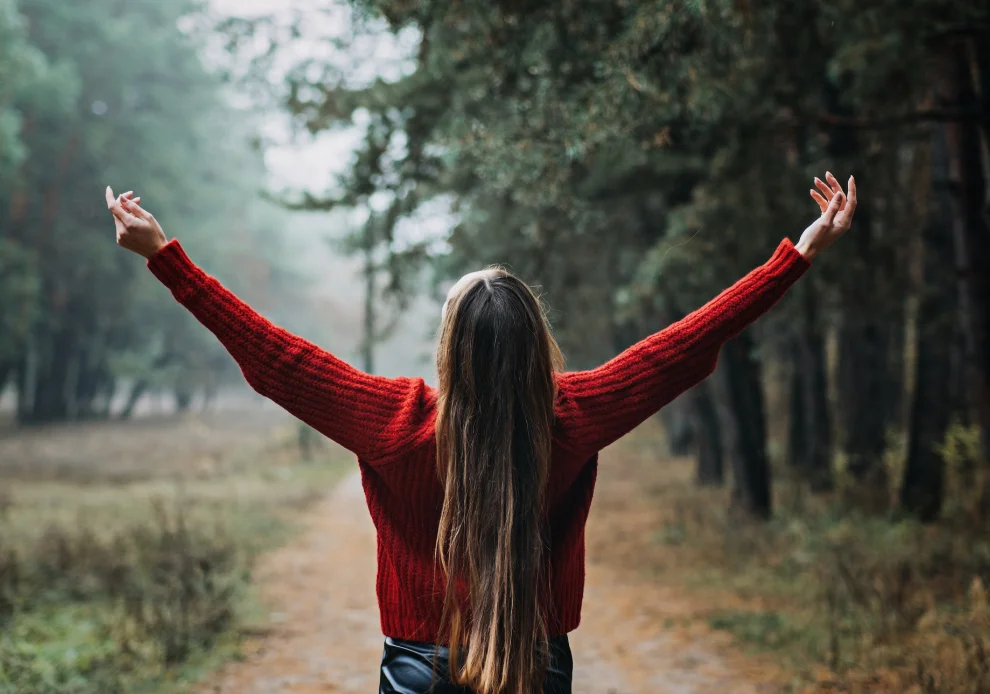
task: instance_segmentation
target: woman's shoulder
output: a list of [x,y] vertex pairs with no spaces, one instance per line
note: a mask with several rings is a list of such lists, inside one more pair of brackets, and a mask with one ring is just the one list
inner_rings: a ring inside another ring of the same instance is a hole
[[437,391],[420,377],[399,377],[391,379],[390,390],[396,402],[395,410],[387,425],[380,433],[381,441],[371,462],[373,466],[386,465],[412,453],[416,449],[432,443],[435,439],[435,426]]

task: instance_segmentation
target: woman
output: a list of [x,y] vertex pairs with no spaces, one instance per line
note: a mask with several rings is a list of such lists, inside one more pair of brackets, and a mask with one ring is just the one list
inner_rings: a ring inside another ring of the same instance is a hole
[[492,268],[464,276],[450,290],[443,308],[438,357],[439,388],[428,387],[422,379],[381,377],[361,372],[309,342],[273,325],[196,266],[129,192],[115,199],[109,187],[105,193],[120,245],[147,258],[150,270],[198,320],[214,333],[239,364],[249,385],[303,421],[357,455],[368,505],[377,530],[378,555],[377,592],[385,642],[380,681],[380,692],[475,692],[486,694],[570,693],[572,664],[567,634],[579,625],[584,579],[584,531],[596,478],[598,453],[713,371],[720,347],[774,305],[809,266],[809,260],[849,229],[856,204],[855,181],[849,178],[849,199],[830,173],[812,192],[823,215],[805,230],[796,246],[785,238],[769,260],[698,311],[633,346],[593,371],[561,373],[562,359],[536,297],[526,285],[502,269]]

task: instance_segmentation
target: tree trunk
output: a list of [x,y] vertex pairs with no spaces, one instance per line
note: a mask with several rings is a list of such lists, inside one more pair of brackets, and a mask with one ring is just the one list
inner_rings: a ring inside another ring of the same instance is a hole
[[[709,383],[701,383],[661,410],[668,436],[668,443],[671,455],[687,455],[692,448],[696,454],[696,483],[702,486],[721,486],[724,482],[724,456],[717,410]],[[661,311],[661,319],[669,325],[686,316],[668,295],[666,299],[666,309]],[[630,339],[630,344],[636,340]]]
[[[837,424],[842,434],[841,446],[847,457],[849,473],[855,483],[850,499],[867,510],[886,509],[888,482],[882,458],[886,445],[886,413],[890,404],[887,380],[888,333],[883,326],[883,314],[881,265],[882,255],[875,246],[874,211],[870,202],[864,199],[857,210],[856,231],[848,238],[851,261],[848,276],[841,284],[841,317],[838,330],[839,363],[837,376],[838,414]],[[829,131],[829,154],[842,158],[854,158],[861,150],[860,138],[855,128],[839,125]],[[826,83],[825,98],[829,112],[840,117],[855,116],[842,102],[837,84]]]
[[374,373],[374,345],[376,338],[375,293],[375,277],[376,269],[374,261],[374,239],[372,222],[370,219],[364,230],[364,265],[365,285],[364,308],[364,331],[362,343],[362,368],[367,373]]
[[769,519],[772,512],[771,493],[771,476],[766,446],[765,409],[760,365],[754,354],[753,339],[746,332],[728,342],[723,349],[714,381],[716,385],[720,423],[725,449],[731,461],[733,476],[732,507],[750,517]]
[[689,455],[693,450],[696,437],[695,430],[697,424],[694,420],[693,404],[690,397],[683,397],[677,399],[661,409],[660,416],[664,426],[669,456],[682,456]]
[[886,443],[887,411],[889,406],[888,375],[889,332],[883,321],[883,305],[879,299],[880,289],[876,268],[869,266],[869,260],[877,256],[872,246],[869,207],[865,205],[858,215],[856,232],[849,240],[858,246],[857,256],[867,262],[854,271],[842,289],[842,316],[838,332],[839,364],[838,370],[839,422],[843,435],[842,446],[847,458],[847,469],[855,485],[849,499],[867,511],[876,512],[887,509],[889,482],[883,459]]
[[193,391],[185,386],[178,386],[173,391],[176,403],[176,409],[178,413],[185,413],[190,409],[193,399]]
[[211,380],[203,389],[203,396],[201,412],[207,412],[216,400],[218,389],[217,384]]
[[887,302],[883,315],[883,327],[886,333],[885,341],[887,348],[884,384],[884,416],[887,428],[893,425],[900,431],[907,425],[908,409],[909,404],[906,400],[905,366],[907,302],[902,299],[891,303]]
[[131,418],[140,399],[147,391],[150,385],[148,379],[139,379],[133,383],[125,405],[120,415],[120,419],[127,420]]
[[80,418],[106,418],[108,411],[109,403],[112,399],[113,379],[103,355],[98,355],[96,363],[88,359],[84,362],[77,384],[76,400],[78,404],[78,413]]
[[78,351],[74,350],[67,357],[61,395],[64,403],[64,414],[63,419],[69,421],[77,421],[79,413],[79,404],[77,396],[83,357]]
[[[939,85],[939,96],[944,105],[955,108],[972,109],[982,108],[984,115],[983,128],[968,122],[947,122],[944,126],[947,149],[951,227],[955,250],[958,299],[961,311],[970,395],[980,427],[984,460],[990,460],[990,234],[987,217],[988,204],[987,139],[990,135],[990,118],[985,114],[990,102],[990,95],[981,91],[989,85],[990,56],[986,47],[960,41],[948,46]],[[990,487],[986,493],[990,504]]]
[[834,483],[831,464],[832,455],[831,442],[831,419],[827,388],[827,369],[824,335],[819,322],[818,298],[813,283],[807,282],[796,288],[803,303],[803,315],[798,325],[797,349],[795,363],[796,372],[792,380],[792,398],[799,398],[800,402],[792,402],[792,416],[799,421],[792,423],[791,432],[796,438],[791,447],[803,446],[803,450],[791,452],[796,456],[795,464],[800,464],[800,468],[812,491],[821,492],[832,490]]
[[0,361],[0,397],[2,397],[6,386],[11,376],[15,374],[15,360],[7,360],[5,361]]
[[807,466],[806,415],[804,410],[805,406],[804,383],[800,360],[796,357],[791,364],[791,373],[789,379],[789,408],[788,431],[788,464],[803,474]]
[[701,486],[722,486],[724,482],[724,455],[717,409],[706,382],[695,387],[691,394],[692,407],[696,424],[695,439],[697,443],[697,457],[696,482]]
[[[124,408],[120,415],[120,419],[130,419],[133,415],[137,404],[141,397],[147,392],[151,385],[150,379],[145,378],[139,378],[133,383]],[[152,371],[157,371],[166,367],[175,361],[174,355],[168,351],[163,354],[158,356],[151,365]]]
[[[69,405],[67,397],[67,387],[68,379],[71,375],[71,361],[73,357],[73,336],[69,328],[63,327],[34,341],[34,353],[33,386],[30,399],[19,412],[19,421],[23,424],[35,424],[66,420],[69,412]],[[30,387],[26,382],[24,387]]]
[[297,440],[300,456],[305,461],[311,461],[313,457],[313,448],[318,436],[318,432],[308,425],[300,421],[297,426]]
[[25,344],[24,352],[17,369],[16,383],[17,389],[17,395],[16,418],[19,423],[26,423],[29,419],[34,397],[38,358],[35,346],[36,342],[33,334],[29,334]]
[[928,222],[922,231],[923,273],[918,315],[917,344],[915,363],[915,384],[911,406],[907,457],[901,493],[901,506],[924,522],[936,521],[942,507],[944,482],[944,463],[936,448],[943,443],[956,404],[951,399],[952,364],[954,336],[958,323],[954,309],[955,295],[953,284],[954,259],[952,238],[943,225],[943,220],[951,218],[951,191],[947,174],[946,128],[938,127],[933,145],[933,185],[935,192]]

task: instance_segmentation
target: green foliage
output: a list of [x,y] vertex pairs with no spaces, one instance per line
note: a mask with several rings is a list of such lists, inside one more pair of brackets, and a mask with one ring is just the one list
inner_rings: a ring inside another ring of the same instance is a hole
[[713,629],[728,631],[745,643],[752,644],[760,648],[774,648],[800,637],[806,632],[789,626],[786,618],[775,611],[759,612],[728,610],[712,613],[707,620]]
[[84,6],[55,0],[4,0],[0,7],[0,40],[0,74],[17,76],[0,91],[0,227],[0,323],[11,328],[0,332],[0,372],[19,372],[19,415],[22,422],[106,415],[110,393],[126,382],[184,391],[234,371],[218,345],[158,287],[137,260],[116,248],[101,192],[108,183],[119,192],[134,187],[170,235],[179,235],[188,250],[236,288],[249,287],[252,300],[268,298],[275,290],[269,280],[283,273],[276,232],[282,215],[256,197],[266,175],[260,153],[250,147],[254,116],[233,107],[219,77],[207,71],[199,59],[209,37],[192,20],[203,8],[198,1],[120,3],[104,0]]
[[23,349],[25,341],[36,319],[40,294],[39,274],[33,264],[34,256],[14,240],[0,238],[0,295],[3,299],[0,308],[0,360],[12,359]]
[[732,1],[609,3],[411,3],[404,0],[361,0],[356,34],[383,18],[394,32],[420,31],[415,71],[396,80],[357,85],[326,77],[334,66],[309,60],[290,73],[284,104],[312,133],[338,126],[359,112],[388,121],[407,136],[406,154],[373,184],[377,190],[405,190],[410,201],[400,215],[438,194],[455,194],[459,221],[449,240],[451,254],[436,265],[445,274],[494,262],[505,263],[553,295],[556,330],[578,365],[598,361],[617,345],[655,328],[665,299],[685,308],[697,305],[767,255],[782,236],[794,238],[818,213],[805,191],[824,169],[856,173],[869,184],[868,205],[874,205],[870,256],[849,244],[825,262],[824,274],[881,273],[893,292],[880,300],[900,301],[901,268],[893,263],[871,266],[873,257],[897,257],[902,245],[885,229],[904,231],[908,210],[881,202],[903,184],[900,143],[920,132],[931,83],[915,67],[929,62],[940,41],[961,27],[985,28],[990,18],[978,4],[928,0],[909,3],[753,3]]
[[945,442],[937,449],[945,463],[947,476],[946,503],[942,515],[952,521],[965,525],[985,522],[987,509],[983,506],[985,502],[984,491],[987,487],[988,465],[983,464],[979,428],[973,425],[965,426],[957,421],[952,424],[947,432]]
[[[819,412],[810,441],[819,467],[829,466],[834,439],[845,454],[855,490],[849,504],[887,509],[881,461],[887,430],[904,431],[904,339],[905,298],[922,291],[914,243],[926,223],[948,238],[960,225],[974,228],[970,260],[976,273],[988,263],[976,201],[985,192],[986,164],[967,159],[970,169],[953,193],[941,183],[952,174],[933,152],[950,129],[983,129],[955,146],[975,151],[990,131],[985,118],[987,55],[990,15],[986,4],[932,0],[874,3],[797,1],[768,3],[728,0],[697,2],[496,2],[421,3],[404,0],[356,0],[351,44],[386,25],[396,39],[415,33],[420,40],[402,57],[416,68],[392,70],[386,78],[356,83],[336,60],[306,59],[290,71],[281,94],[283,106],[310,134],[354,124],[368,124],[368,147],[355,158],[355,176],[343,177],[335,199],[363,205],[381,195],[389,201],[385,229],[435,199],[453,200],[456,223],[432,266],[441,280],[490,263],[503,263],[551,296],[553,328],[573,368],[589,367],[699,305],[766,258],[783,236],[794,240],[820,213],[806,192],[825,171],[858,177],[861,194],[855,232],[820,260],[803,300],[785,301],[757,336],[761,353],[781,354],[814,374],[824,373],[824,341],[836,335],[837,354],[826,378],[817,376],[806,406]],[[273,40],[258,69],[270,81],[272,54],[306,28],[302,20],[266,33],[262,22],[236,22],[234,45],[261,33]],[[385,131],[403,145],[369,166],[367,154]],[[945,84],[957,79],[979,92],[970,104]],[[383,233],[376,238],[395,257],[406,253],[398,239]],[[959,306],[944,306],[947,322],[959,322]],[[963,367],[974,374],[983,355],[973,353]],[[412,266],[432,255],[416,247]],[[334,56],[350,44],[338,36]],[[958,76],[955,58],[971,65]],[[930,450],[931,440],[909,450]],[[942,431],[911,436],[937,438]]]
[[41,658],[29,649],[13,647],[6,640],[0,643],[0,692],[6,694],[123,694],[126,690],[112,669],[97,657],[84,657],[78,660],[68,659],[62,660]]
[[0,96],[0,180],[4,180],[11,170],[24,157],[23,146],[20,140],[20,117],[10,106],[11,86],[15,89],[34,76],[40,56],[27,42],[21,17],[17,13],[12,0],[5,0],[0,6],[0,82],[6,85],[6,93]]

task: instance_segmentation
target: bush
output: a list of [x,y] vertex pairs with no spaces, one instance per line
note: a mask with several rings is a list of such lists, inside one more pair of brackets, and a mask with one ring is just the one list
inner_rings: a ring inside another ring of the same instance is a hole
[[123,694],[126,690],[110,663],[99,661],[80,666],[51,659],[45,659],[0,642],[0,694]]
[[769,523],[749,522],[731,513],[727,490],[694,489],[691,472],[668,462],[662,477],[648,472],[656,462],[644,454],[643,470],[631,467],[629,478],[655,480],[651,502],[656,552],[650,567],[664,573],[663,581],[678,580],[703,593],[703,614],[710,627],[730,632],[746,647],[769,651],[797,680],[782,682],[782,691],[819,692],[849,691],[876,694],[990,694],[990,612],[985,587],[990,585],[990,530],[985,522],[976,523],[981,467],[973,461],[974,439],[966,428],[951,432],[947,517],[930,526],[893,515],[873,517],[855,513],[841,504],[840,495],[808,497],[777,504],[778,512]]
[[940,624],[933,614],[931,623],[923,626],[920,652],[916,660],[916,683],[923,694],[990,694],[990,611],[988,611],[986,591],[982,582],[977,578],[970,589],[970,603],[969,610],[945,619]]
[[[255,616],[247,587],[254,558],[291,538],[299,513],[353,466],[352,459],[325,451],[309,465],[300,465],[295,439],[275,440],[260,447],[256,444],[212,461],[208,469],[195,464],[199,442],[183,433],[190,423],[177,422],[174,456],[163,466],[151,466],[138,459],[124,481],[120,477],[121,458],[82,458],[53,475],[39,469],[37,478],[22,476],[5,477],[0,499],[0,692],[153,692],[166,682],[166,691],[175,691],[237,652],[240,623]],[[128,453],[145,445],[146,428],[135,423],[133,431],[116,427],[111,431]]]
[[[204,523],[192,525],[182,504],[170,513],[159,503],[147,521],[132,523],[114,533],[102,535],[87,527],[50,526],[35,542],[25,541],[13,547],[12,533],[5,533],[0,548],[0,617],[6,626],[0,640],[0,692],[65,692],[82,694],[123,691],[119,678],[123,672],[149,666],[168,667],[184,662],[195,650],[206,650],[234,623],[240,590],[248,578],[247,560],[224,530]],[[60,619],[75,605],[79,608],[78,619]],[[53,657],[51,644],[65,643],[60,657]]]
[[707,620],[713,628],[729,631],[746,644],[779,652],[793,666],[809,675],[822,665],[834,673],[821,692],[836,686],[848,691],[887,692],[917,691],[926,694],[990,694],[990,618],[984,586],[990,578],[990,538],[983,527],[963,531],[951,524],[927,526],[911,521],[833,514],[826,508],[806,509],[800,517],[779,517],[768,524],[731,522],[723,508],[700,496],[671,503],[670,523],[657,539],[685,555],[711,579],[715,574],[736,595],[756,600],[755,610],[712,608]]
[[946,488],[943,515],[947,520],[962,527],[972,525],[981,526],[986,523],[987,504],[990,491],[987,466],[982,460],[982,452],[980,442],[980,429],[976,426],[964,426],[958,422],[954,422],[947,432],[944,444],[938,450],[946,465]]
[[217,636],[227,630],[234,618],[238,590],[248,578],[246,567],[239,562],[239,555],[233,542],[222,533],[192,533],[180,512],[171,520],[162,507],[157,508],[158,525],[139,526],[132,529],[125,541],[133,550],[133,560],[105,574],[106,585],[111,595],[121,601],[139,636],[154,640],[164,665],[171,665],[184,661],[194,647],[209,648]]
[[4,627],[9,621],[13,615],[17,595],[20,589],[20,563],[18,555],[12,548],[0,546],[0,628]]

